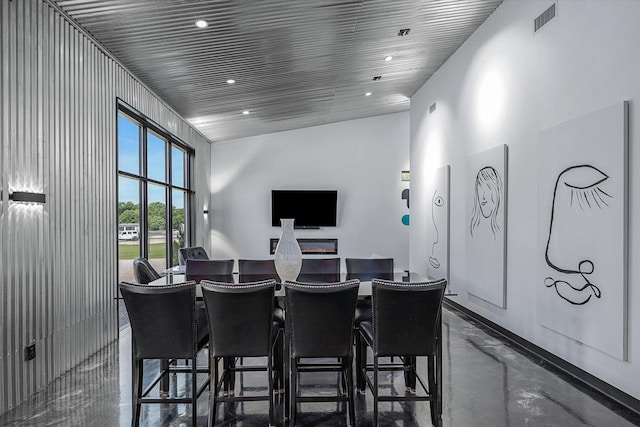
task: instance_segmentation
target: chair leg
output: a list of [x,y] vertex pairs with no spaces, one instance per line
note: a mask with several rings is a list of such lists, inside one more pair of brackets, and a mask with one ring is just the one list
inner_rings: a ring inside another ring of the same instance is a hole
[[367,352],[367,345],[364,339],[360,335],[359,339],[360,343],[360,354],[361,358],[358,369],[360,373],[360,380],[359,391],[364,395],[366,391],[366,384],[367,384],[366,380]]
[[133,401],[132,407],[133,411],[132,418],[132,427],[138,427],[140,422],[141,402],[141,397],[143,390],[142,384],[143,378],[143,372],[144,360],[135,360],[135,357],[132,362],[133,367],[132,372],[132,381],[133,379],[132,390]]
[[355,349],[356,378],[356,387],[359,391],[361,390],[362,382],[361,364],[362,358],[362,350],[360,341],[361,341],[359,330],[356,326],[354,331]]
[[374,427],[378,427],[378,369],[378,358],[374,353],[373,368],[373,376],[374,376],[373,380],[374,386],[372,391],[374,400],[373,404],[374,408]]
[[432,423],[436,427],[438,424],[437,408],[438,402],[437,403],[438,396],[436,382],[436,378],[435,363],[434,356],[428,356],[427,359],[428,365],[427,369],[428,375],[428,381],[429,393],[432,398],[430,402],[430,412]]
[[191,360],[191,375],[192,389],[191,394],[192,416],[192,425],[197,427],[197,402],[198,396],[197,373],[197,365],[196,360],[194,355],[194,359]]
[[268,357],[267,370],[268,390],[269,402],[268,400],[269,410],[269,423],[270,427],[275,427],[274,404],[274,376],[273,365],[274,361],[273,352],[273,348],[271,353]]
[[211,362],[213,366],[213,373],[210,378],[210,396],[208,426],[213,427],[215,423],[217,406],[217,395],[219,384],[219,359],[214,357]]
[[356,427],[355,418],[354,393],[353,382],[353,361],[350,357],[346,366],[346,371],[345,373],[347,381],[348,408],[349,419],[349,423],[351,427]]
[[297,393],[297,362],[295,358],[290,358],[290,409],[290,419],[289,426],[296,426],[296,415],[297,405],[296,401]]

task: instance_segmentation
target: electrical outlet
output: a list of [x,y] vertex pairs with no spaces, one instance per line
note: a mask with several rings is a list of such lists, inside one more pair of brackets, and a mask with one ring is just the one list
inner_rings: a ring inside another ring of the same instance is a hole
[[24,353],[25,361],[29,361],[35,359],[36,355],[36,347],[35,343],[32,344],[24,347]]

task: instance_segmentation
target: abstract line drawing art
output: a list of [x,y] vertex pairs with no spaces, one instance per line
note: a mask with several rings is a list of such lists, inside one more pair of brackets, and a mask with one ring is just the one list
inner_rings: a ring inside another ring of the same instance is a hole
[[485,166],[477,172],[475,183],[475,195],[472,214],[471,218],[470,229],[471,236],[473,236],[475,229],[479,226],[481,221],[485,220],[489,221],[494,238],[498,237],[501,230],[498,221],[498,213],[502,199],[503,189],[502,181],[498,172],[492,166]]
[[[555,184],[549,227],[549,231],[545,253],[545,260],[548,266],[567,277],[566,279],[556,279],[549,276],[544,279],[545,287],[554,289],[559,297],[574,305],[582,305],[588,303],[592,297],[601,298],[601,289],[595,284],[591,282],[589,276],[593,274],[596,268],[593,259],[575,259],[570,252],[555,248],[559,239],[557,234],[562,234],[564,230],[554,225],[554,219],[558,216],[567,216],[566,223],[579,223],[579,216],[589,216],[593,210],[599,210],[608,209],[612,198],[600,185],[610,177],[597,168],[591,165],[578,165],[567,168],[559,174]],[[588,233],[592,230],[582,230],[583,233]],[[576,284],[575,279],[580,280]]]
[[507,145],[500,145],[493,148],[469,156],[467,163],[466,186],[467,201],[466,208],[466,289],[468,293],[484,301],[506,309],[506,262],[507,176]]
[[431,251],[431,255],[428,259],[432,267],[436,269],[440,267],[440,262],[436,256],[435,251],[436,245],[440,242],[439,238],[439,234],[438,225],[436,222],[436,216],[435,211],[443,207],[445,202],[443,197],[439,193],[437,188],[433,194],[431,205],[432,219],[435,232],[435,239],[432,245]]
[[434,177],[426,189],[430,206],[427,207],[427,224],[427,246],[426,251],[427,265],[427,274],[433,278],[442,278],[449,279],[449,186],[450,166],[446,165],[437,169]]
[[628,358],[628,242],[629,238],[628,219],[629,157],[628,152],[629,112],[627,102],[619,103],[557,124],[538,133],[536,180],[531,189],[523,188],[519,194],[529,194],[534,187],[537,193],[536,274],[529,286],[535,286],[537,300],[536,309],[538,322],[549,330],[621,360]]

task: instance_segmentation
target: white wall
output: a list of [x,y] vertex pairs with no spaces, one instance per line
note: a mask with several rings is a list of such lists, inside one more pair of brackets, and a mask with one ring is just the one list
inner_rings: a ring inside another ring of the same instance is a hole
[[398,267],[408,267],[409,227],[401,225],[401,217],[408,213],[405,200],[401,200],[401,190],[408,187],[408,182],[401,182],[401,171],[409,168],[409,112],[343,122],[241,139],[213,144],[211,152],[212,163],[211,256],[218,258],[269,258],[269,239],[279,237],[280,227],[271,227],[271,189],[326,189],[338,191],[338,227],[324,227],[318,230],[296,230],[297,238],[337,238],[339,257],[368,257],[374,255],[393,257]]
[[[636,107],[640,94],[640,60],[637,43],[640,38],[640,2],[622,0],[558,1],[557,17],[533,35],[533,20],[553,2],[506,0],[496,11],[423,87],[411,99],[411,154],[412,186],[411,269],[426,271],[426,237],[427,200],[425,188],[438,166],[451,164],[451,288],[458,292],[457,302],[598,377],[636,398],[640,398],[640,384],[637,380],[640,369],[640,293],[637,288],[640,265],[633,262],[638,256],[640,237],[638,214],[640,207],[640,191],[636,167],[640,164],[637,125],[640,113]],[[621,361],[540,326],[536,306],[537,235],[537,133],[542,130],[624,100],[630,100],[629,181],[629,212],[628,361]],[[500,144],[509,144],[509,162],[507,248],[507,309],[500,309],[469,296],[465,291],[465,167],[467,156]],[[427,110],[435,101],[438,107],[432,115]]]

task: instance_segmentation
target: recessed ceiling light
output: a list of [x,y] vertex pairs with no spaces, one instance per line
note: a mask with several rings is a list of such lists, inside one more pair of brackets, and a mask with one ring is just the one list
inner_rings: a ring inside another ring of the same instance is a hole
[[364,94],[366,95],[364,96],[368,96],[367,97],[372,95],[372,92],[368,92]]
[[199,28],[204,28],[208,26],[208,25],[207,21],[203,20],[199,20],[194,24]]
[[394,58],[391,56],[387,56],[383,59],[387,62],[388,62],[392,60]]
[[250,111],[249,110],[245,110],[241,113],[244,115],[246,115],[250,114]]
[[236,81],[233,79],[228,79],[226,82],[229,84],[234,84]]

